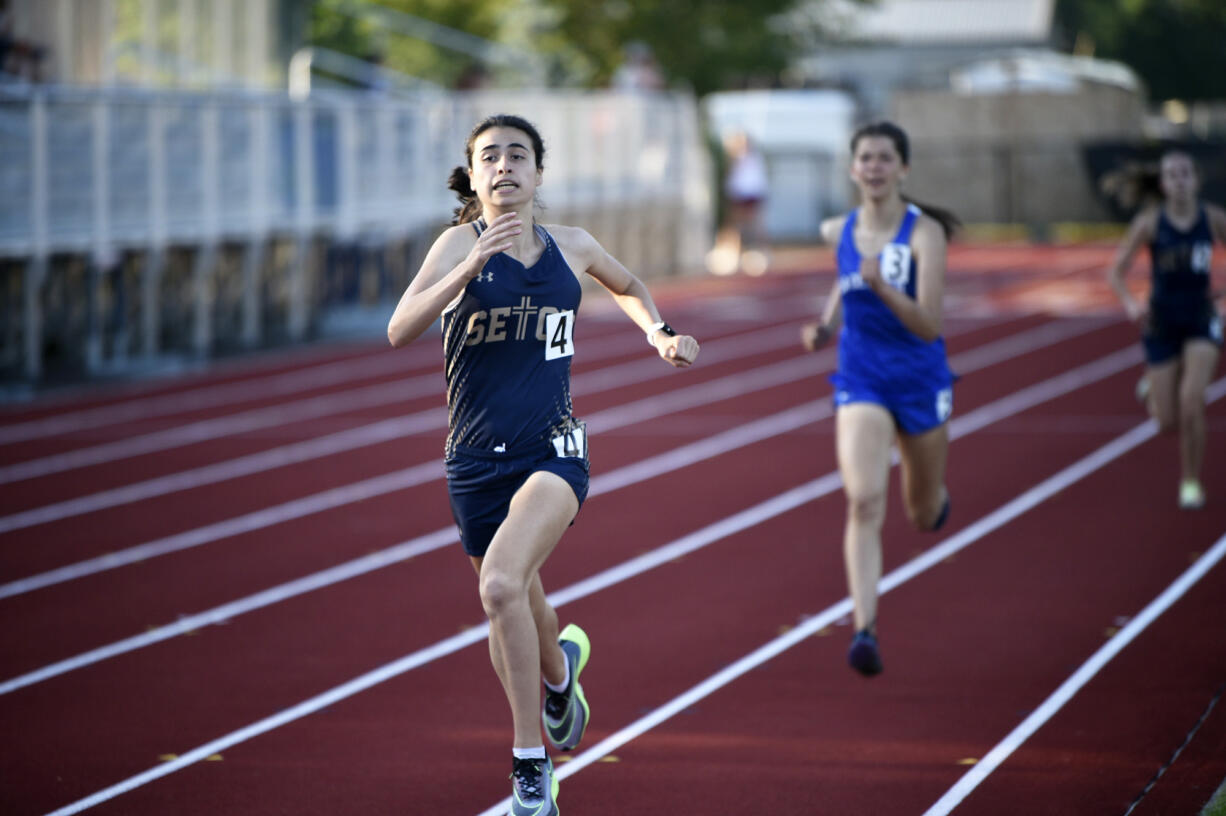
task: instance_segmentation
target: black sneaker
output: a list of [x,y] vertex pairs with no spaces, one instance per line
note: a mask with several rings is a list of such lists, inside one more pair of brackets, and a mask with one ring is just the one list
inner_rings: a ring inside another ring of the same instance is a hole
[[878,649],[877,639],[867,628],[857,632],[854,637],[848,653],[848,661],[850,666],[863,675],[870,677],[882,672],[883,666]]
[[559,783],[555,776],[551,758],[537,759],[522,759],[513,757],[513,770],[511,776],[513,784],[513,793],[508,816],[558,816],[559,812],[556,802],[559,789]]

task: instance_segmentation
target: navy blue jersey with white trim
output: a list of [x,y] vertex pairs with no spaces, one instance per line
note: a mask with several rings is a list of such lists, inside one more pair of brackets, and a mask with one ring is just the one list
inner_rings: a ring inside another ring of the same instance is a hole
[[[944,387],[952,380],[946,361],[944,339],[925,342],[906,327],[878,295],[863,282],[860,273],[861,255],[855,245],[854,232],[859,210],[853,210],[847,216],[836,251],[839,284],[843,313],[843,327],[840,333],[838,353],[838,372],[841,376],[864,382],[887,382],[898,388],[925,387]],[[881,277],[884,282],[914,300],[917,295],[917,265],[910,247],[911,235],[922,210],[909,203],[897,233],[878,256]]]
[[[448,456],[460,448],[512,454],[537,448],[557,432],[573,423],[570,378],[574,323],[581,297],[581,286],[549,232],[537,225],[535,230],[546,247],[536,264],[528,268],[505,253],[494,255],[443,315],[443,339],[450,427],[446,445]],[[473,222],[478,234],[484,229],[484,221]]]
[[1181,306],[1194,304],[1208,299],[1210,288],[1210,272],[1213,244],[1213,238],[1206,209],[1202,206],[1192,227],[1186,231],[1179,230],[1169,221],[1164,210],[1160,210],[1153,239],[1149,245],[1152,263],[1152,279],[1151,300],[1161,306]]

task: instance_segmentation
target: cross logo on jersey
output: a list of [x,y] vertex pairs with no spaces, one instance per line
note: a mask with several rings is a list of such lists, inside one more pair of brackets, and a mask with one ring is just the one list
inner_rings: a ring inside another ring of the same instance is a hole
[[479,282],[493,282],[494,278],[494,274],[492,270],[487,272],[487,271],[482,270],[474,279]]
[[534,315],[539,311],[539,307],[532,306],[530,297],[524,295],[518,305],[510,308],[510,313],[518,318],[516,333],[516,340],[523,340],[525,337],[528,324],[528,319]]

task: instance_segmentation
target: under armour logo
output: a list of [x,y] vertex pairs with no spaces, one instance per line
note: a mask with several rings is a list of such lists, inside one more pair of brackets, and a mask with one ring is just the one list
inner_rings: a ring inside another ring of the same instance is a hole
[[492,271],[482,271],[476,276],[475,280],[479,282],[493,282],[494,278],[494,275]]

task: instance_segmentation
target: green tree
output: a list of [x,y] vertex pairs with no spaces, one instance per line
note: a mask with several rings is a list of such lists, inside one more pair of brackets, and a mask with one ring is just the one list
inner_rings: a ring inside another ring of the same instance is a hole
[[[650,47],[668,85],[692,88],[698,95],[723,88],[776,84],[794,57],[818,39],[822,0],[602,0],[380,0],[379,4],[348,0],[314,0],[308,32],[312,43],[360,58],[379,53],[386,67],[450,86],[480,59],[394,32],[370,16],[371,8],[390,8],[488,40],[540,55],[547,67],[547,79],[553,85],[591,87],[605,86],[625,59],[627,44],[637,42]],[[497,75],[501,66],[486,63],[482,67]],[[502,84],[517,84],[504,74]]]
[[1170,99],[1201,100],[1226,98],[1226,3],[1221,0],[1058,0],[1055,9],[1056,20],[1070,43],[1078,43],[1079,50],[1090,52],[1099,57],[1120,61],[1132,67],[1144,81],[1151,101]]
[[685,84],[699,94],[750,83],[773,84],[797,53],[801,42],[794,29],[784,24],[784,15],[797,5],[796,0],[759,0],[749,3],[739,0],[571,0],[539,0],[556,17],[556,30],[575,53],[583,55],[581,68],[589,85],[605,85],[624,58],[625,45],[637,41],[649,47],[669,84]]
[[382,0],[377,4],[355,0],[315,0],[312,5],[308,33],[310,43],[365,60],[378,58],[386,68],[446,86],[453,86],[479,59],[464,52],[438,45],[426,38],[407,35],[376,15],[380,8],[404,13],[418,19],[490,41],[498,41],[502,22],[501,6],[491,0]]

